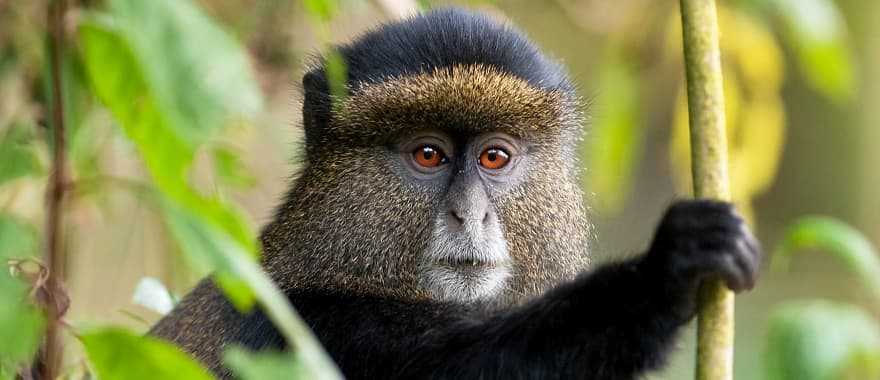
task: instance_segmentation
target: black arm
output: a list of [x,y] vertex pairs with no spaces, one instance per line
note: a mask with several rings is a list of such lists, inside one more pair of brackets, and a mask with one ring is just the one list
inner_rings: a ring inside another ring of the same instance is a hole
[[760,258],[760,249],[743,222],[727,204],[712,202],[686,202],[672,206],[662,221],[649,251],[639,258],[597,269],[522,306],[502,311],[488,312],[460,305],[429,303],[418,304],[379,299],[322,297],[302,297],[295,301],[349,378],[539,378],[632,379],[662,364],[678,331],[694,316],[696,292],[702,279],[718,275],[736,292],[753,287]]
[[[761,251],[742,221],[728,205],[714,202],[686,202],[672,206],[662,221],[650,249],[644,256],[621,263],[602,267],[521,306],[495,311],[460,304],[427,302],[409,302],[358,295],[302,293],[290,295],[291,300],[349,379],[398,378],[481,378],[485,379],[532,378],[632,379],[662,364],[677,333],[695,314],[695,295],[701,280],[711,276],[721,276],[733,290],[739,291],[753,287]],[[255,349],[282,345],[282,340],[260,312],[240,316],[217,294],[221,307],[198,308],[210,312],[211,316],[197,316],[179,312],[174,318],[184,320],[214,320],[208,331],[202,331],[194,341],[157,328],[153,331],[191,350],[205,339],[212,344],[238,343]],[[218,371],[216,358],[200,358]]]
[[412,354],[402,372],[404,378],[542,378],[631,379],[647,370],[659,368],[680,327],[686,324],[692,314],[689,300],[681,295],[683,290],[643,267],[643,261],[637,259],[623,263],[607,266],[550,292],[543,297],[513,311],[498,314],[481,321],[459,321],[445,328],[435,329],[409,350]]
[[413,303],[359,297],[302,295],[293,300],[349,379],[390,378],[508,379],[513,378],[545,379],[550,378],[629,379],[661,365],[678,331],[693,315],[692,300],[681,295],[687,290],[664,280],[652,270],[643,268],[644,261],[638,259],[604,267],[556,289],[542,297],[513,310],[491,313],[455,304]]

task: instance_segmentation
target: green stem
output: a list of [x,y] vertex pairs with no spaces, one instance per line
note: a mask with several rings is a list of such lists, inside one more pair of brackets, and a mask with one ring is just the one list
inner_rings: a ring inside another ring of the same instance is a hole
[[[730,200],[723,86],[715,0],[681,0],[681,8],[691,142],[693,184],[695,197]],[[699,305],[696,378],[700,380],[733,380],[734,295],[720,281],[716,280],[703,284],[699,296]]]
[[340,380],[344,378],[312,332],[295,312],[287,297],[277,288],[269,277],[253,262],[236,255],[229,255],[238,262],[233,264],[237,268],[238,276],[246,281],[254,292],[257,299],[268,317],[288,343],[295,348],[296,354],[313,378],[324,380]]

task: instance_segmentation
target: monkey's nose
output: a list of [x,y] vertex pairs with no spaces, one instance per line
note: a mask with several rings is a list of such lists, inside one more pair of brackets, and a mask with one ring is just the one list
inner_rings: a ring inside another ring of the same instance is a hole
[[453,181],[446,195],[445,211],[448,227],[453,231],[465,230],[474,233],[480,233],[485,229],[487,224],[492,222],[492,204],[481,181],[476,177],[466,175]]
[[454,210],[448,210],[448,222],[450,227],[455,231],[468,227],[469,225],[473,225],[481,227],[484,227],[491,221],[489,210],[484,210],[482,216],[478,216],[479,213],[462,212]]

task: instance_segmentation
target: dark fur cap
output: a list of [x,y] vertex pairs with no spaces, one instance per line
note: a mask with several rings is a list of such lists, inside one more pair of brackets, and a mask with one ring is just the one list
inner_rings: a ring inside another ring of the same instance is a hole
[[[401,21],[382,25],[351,42],[336,48],[347,68],[347,87],[351,94],[357,94],[362,88],[392,80],[447,71],[462,67],[481,67],[525,83],[535,90],[548,93],[564,101],[563,107],[572,109],[576,100],[574,88],[563,68],[543,55],[536,46],[514,27],[500,23],[484,15],[457,8],[447,8],[432,11]],[[332,118],[331,96],[325,67],[326,60],[321,58],[316,66],[303,77],[304,96],[304,123],[308,147],[316,145],[308,142],[326,141],[327,128]]]

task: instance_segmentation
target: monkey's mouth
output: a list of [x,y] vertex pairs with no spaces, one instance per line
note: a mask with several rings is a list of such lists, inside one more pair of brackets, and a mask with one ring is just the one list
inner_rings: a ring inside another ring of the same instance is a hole
[[508,279],[512,274],[512,263],[507,251],[506,243],[499,228],[482,232],[475,237],[470,234],[450,233],[442,229],[435,232],[436,236],[426,248],[418,269],[419,282],[422,287],[430,292],[434,299],[459,302],[469,302],[494,297],[504,290]]
[[455,257],[451,258],[442,258],[435,263],[439,266],[454,270],[462,270],[466,271],[473,270],[483,270],[495,268],[497,263],[490,261],[482,260],[477,258],[459,257]]
[[436,298],[441,300],[461,302],[468,302],[483,298],[490,298],[502,291],[508,278],[512,274],[505,260],[481,260],[470,257],[455,257],[434,260],[429,264],[422,267],[420,282]]

